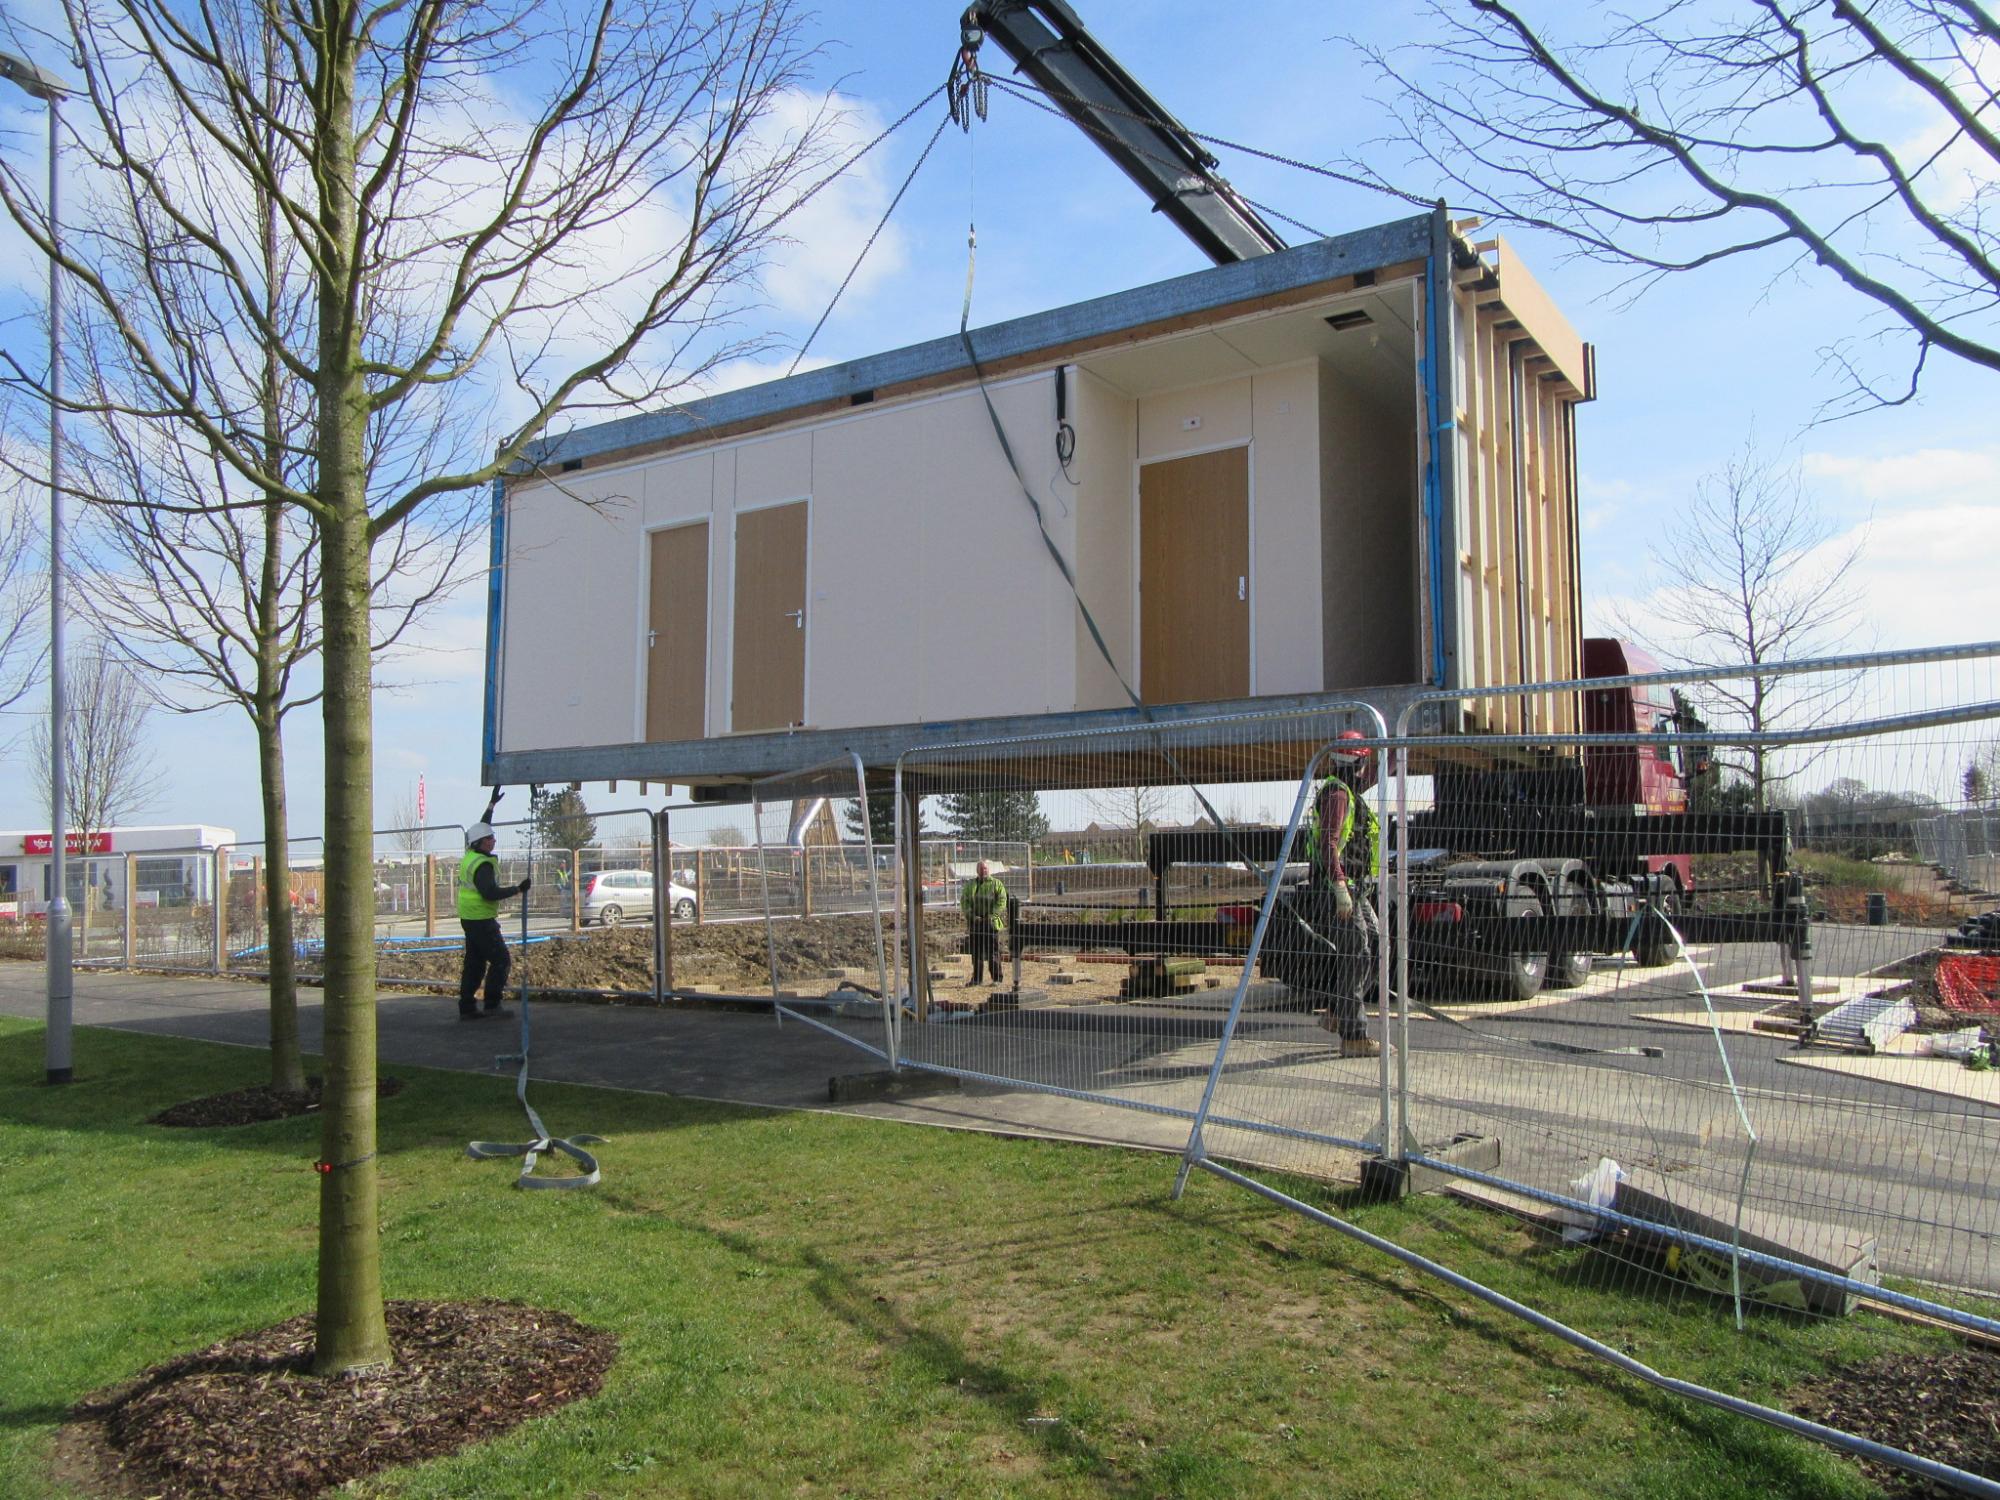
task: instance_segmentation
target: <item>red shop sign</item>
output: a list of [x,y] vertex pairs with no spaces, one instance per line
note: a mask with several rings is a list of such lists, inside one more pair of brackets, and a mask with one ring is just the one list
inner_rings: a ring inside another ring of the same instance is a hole
[[[53,849],[52,835],[46,834],[27,834],[22,837],[22,851],[24,855],[50,855]],[[89,836],[89,853],[95,855],[114,853],[112,836],[107,832],[97,832]],[[66,854],[81,856],[85,851],[82,833],[71,831],[65,837]]]

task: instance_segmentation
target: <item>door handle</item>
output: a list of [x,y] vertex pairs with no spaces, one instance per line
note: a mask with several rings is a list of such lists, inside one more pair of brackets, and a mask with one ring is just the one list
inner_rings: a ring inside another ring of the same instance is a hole
[[1247,575],[1239,575],[1237,596],[1239,601],[1247,601]]
[[805,612],[802,608],[797,610],[786,612],[788,618],[793,618],[796,629],[803,630],[803,617]]
[[656,645],[657,637],[657,629],[649,629],[647,633],[647,640],[648,648],[651,649]]

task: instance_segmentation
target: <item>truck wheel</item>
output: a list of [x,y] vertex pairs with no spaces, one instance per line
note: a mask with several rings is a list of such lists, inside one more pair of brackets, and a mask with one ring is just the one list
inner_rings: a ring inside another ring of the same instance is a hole
[[1557,989],[1570,989],[1579,987],[1587,981],[1593,969],[1593,955],[1586,953],[1572,953],[1560,955],[1552,955],[1549,961],[1545,981],[1548,988]]
[[[1649,911],[1641,920],[1632,948],[1634,964],[1643,968],[1661,967],[1673,961],[1677,951],[1672,937],[1661,922]],[[1676,888],[1664,893],[1660,903],[1663,913],[1669,918],[1678,916],[1681,910],[1681,893]]]
[[[1510,1001],[1528,1001],[1539,995],[1546,981],[1549,964],[1548,954],[1516,953],[1488,957],[1478,972],[1477,982],[1481,989],[1499,988],[1499,999]],[[1518,915],[1514,920],[1529,921],[1541,918],[1544,909],[1537,899],[1532,906]]]

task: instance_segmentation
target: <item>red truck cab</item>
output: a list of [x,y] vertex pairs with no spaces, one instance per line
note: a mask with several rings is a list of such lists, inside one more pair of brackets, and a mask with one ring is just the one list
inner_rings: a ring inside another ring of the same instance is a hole
[[[1622,686],[1584,691],[1583,726],[1586,733],[1632,737],[1640,743],[1585,748],[1584,771],[1586,802],[1594,808],[1676,814],[1689,811],[1688,789],[1668,736],[1677,727],[1676,706],[1666,687]],[[1654,674],[1663,670],[1658,662],[1632,644],[1610,638],[1584,639],[1584,676],[1592,679]],[[1684,892],[1693,888],[1688,855],[1647,856],[1647,870],[1656,874],[1671,870]]]

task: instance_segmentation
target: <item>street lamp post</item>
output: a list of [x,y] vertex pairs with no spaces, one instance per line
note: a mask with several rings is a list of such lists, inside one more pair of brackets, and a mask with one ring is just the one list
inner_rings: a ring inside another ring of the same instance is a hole
[[46,1078],[49,1083],[68,1083],[72,1078],[73,970],[71,916],[67,900],[66,757],[67,701],[64,656],[65,581],[63,562],[64,514],[62,478],[62,377],[59,170],[60,101],[69,88],[23,58],[0,51],[0,76],[48,105],[48,218],[51,253],[49,259],[50,532],[49,539],[50,609],[50,706],[51,894],[46,913]]

